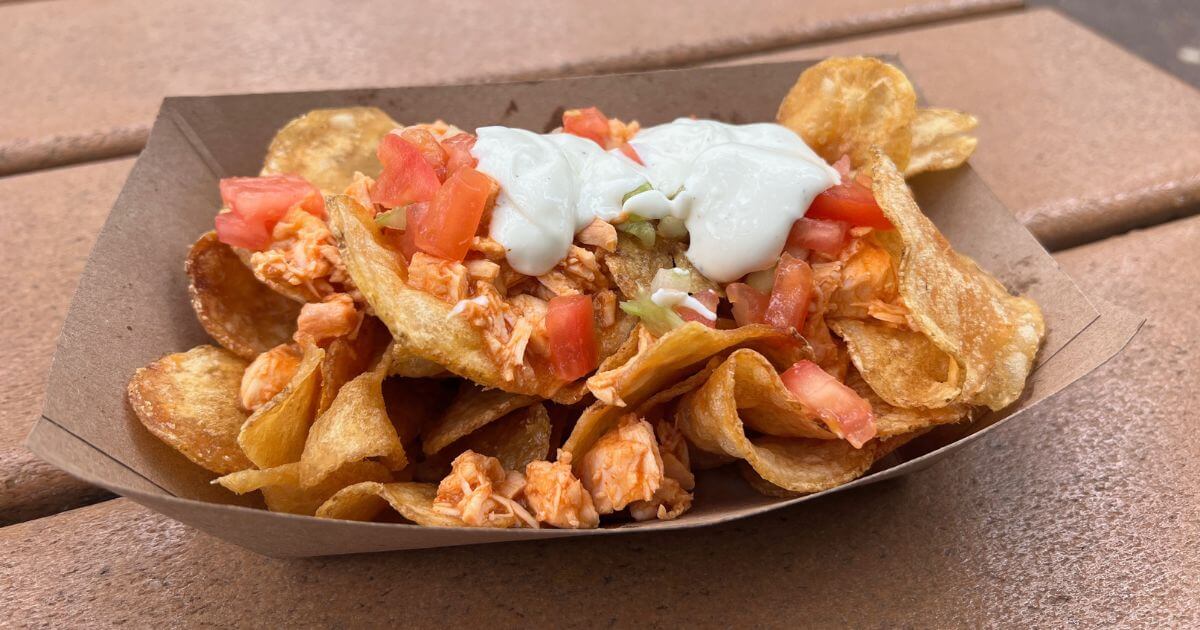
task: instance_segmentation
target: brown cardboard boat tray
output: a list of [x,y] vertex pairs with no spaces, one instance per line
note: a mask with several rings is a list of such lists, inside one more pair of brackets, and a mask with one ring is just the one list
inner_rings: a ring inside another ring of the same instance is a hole
[[[710,525],[812,500],[822,494],[790,499],[765,497],[751,490],[734,471],[718,470],[701,475],[694,509],[678,520],[622,524],[596,530],[516,530],[424,528],[404,524],[347,522],[267,512],[255,506],[254,497],[237,497],[209,483],[213,475],[186,460],[143,429],[125,399],[126,384],[134,370],[167,353],[208,342],[189,305],[183,261],[191,241],[212,226],[221,176],[256,174],[273,133],[293,117],[317,107],[375,104],[403,123],[445,119],[467,129],[494,123],[545,132],[558,125],[563,108],[593,104],[612,116],[654,124],[689,115],[738,123],[772,120],[779,101],[809,61],[515,83],[171,98],[164,100],[146,149],[138,160],[95,245],[64,325],[51,371],[43,413],[27,441],[32,451],[72,474],[223,539],[273,556],[308,556],[572,536],[603,536]],[[1023,399],[1002,412],[988,414],[967,425],[943,427],[906,446],[860,479],[828,492],[839,492],[918,470],[948,456],[996,426],[1030,411],[1116,354],[1136,332],[1142,320],[1103,303],[1088,299],[968,166],[953,171],[920,176],[911,182],[920,205],[951,241],[1014,290],[1032,296],[1043,306],[1048,333]]]

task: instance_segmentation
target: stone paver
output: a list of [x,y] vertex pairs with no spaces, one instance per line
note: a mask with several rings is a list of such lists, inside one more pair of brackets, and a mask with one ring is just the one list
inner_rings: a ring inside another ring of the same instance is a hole
[[113,155],[141,142],[163,95],[280,91],[452,82],[514,76],[540,76],[659,67],[931,21],[1019,5],[1021,0],[855,0],[791,2],[785,0],[664,2],[649,6],[635,0],[575,3],[568,6],[548,0],[523,0],[499,5],[483,1],[432,4],[378,0],[348,4],[316,0],[216,1],[209,2],[117,0],[99,3],[83,0],[6,4],[0,27],[0,74],[6,78],[0,97],[0,174]]
[[1058,259],[1090,292],[1148,316],[1148,324],[1125,352],[1032,416],[1005,426],[945,462],[909,477],[719,528],[603,539],[583,539],[303,560],[265,559],[213,539],[121,499],[0,530],[0,584],[0,610],[28,625],[157,624],[272,625],[453,625],[487,618],[500,625],[772,625],[797,620],[807,626],[1134,626],[1183,627],[1200,624],[1200,561],[1193,546],[1200,533],[1200,437],[1195,430],[1194,396],[1200,385],[1193,286],[1200,282],[1200,266],[1185,265],[1200,238],[1199,217],[1062,252]]

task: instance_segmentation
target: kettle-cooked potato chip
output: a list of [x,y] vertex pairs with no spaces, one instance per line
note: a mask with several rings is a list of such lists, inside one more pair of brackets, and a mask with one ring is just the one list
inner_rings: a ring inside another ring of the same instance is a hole
[[837,319],[829,322],[830,327],[845,341],[852,361],[880,398],[897,407],[918,407],[935,408],[944,407],[957,399],[960,393],[961,374],[956,360],[938,347],[923,333],[899,329],[878,323],[848,319]]
[[339,242],[342,258],[351,277],[379,318],[388,326],[397,344],[418,357],[443,366],[452,372],[487,387],[493,387],[516,393],[551,398],[565,384],[548,371],[518,370],[513,380],[502,379],[500,368],[487,352],[483,332],[463,318],[450,316],[452,307],[429,293],[408,287],[406,283],[407,270],[397,255],[382,244],[382,237],[370,211],[348,196],[340,195],[326,199],[331,227]]
[[248,360],[290,339],[295,330],[300,305],[274,291],[259,281],[231,247],[219,241],[215,232],[211,230],[199,238],[190,249],[185,266],[188,277],[191,303],[202,326],[219,344]]
[[[808,478],[807,486],[813,490],[799,491],[790,491],[766,480],[746,460],[738,463],[739,471],[752,488],[764,495],[783,498],[791,498],[836,487],[857,478],[869,470],[874,463],[880,461],[900,447],[922,434],[921,430],[885,439],[874,440],[868,445],[872,451],[872,463],[862,470],[863,459],[857,457],[843,458],[834,449],[825,454],[815,449],[806,454],[812,459],[807,459],[805,473]],[[794,447],[795,452],[802,449]],[[833,482],[834,478],[843,480]],[[794,458],[798,461],[802,458]]]
[[410,378],[426,378],[442,376],[450,374],[442,366],[422,358],[405,349],[401,344],[393,344],[391,348],[392,358],[387,376],[398,376]]
[[316,511],[317,517],[363,521],[374,520],[388,505],[406,519],[418,525],[438,527],[460,527],[465,526],[460,519],[438,513],[433,508],[433,502],[437,494],[437,485],[428,483],[403,482],[392,483],[363,482],[345,488],[335,494]]
[[326,352],[320,347],[310,345],[303,348],[303,358],[299,367],[286,387],[248,418],[242,426],[236,441],[248,457],[260,470],[299,461],[318,404],[320,367]]
[[346,464],[376,457],[391,470],[402,470],[409,462],[401,439],[387,412],[382,385],[388,361],[381,361],[371,371],[363,373],[343,386],[327,411],[316,419],[308,433],[301,457],[300,479],[303,487],[313,487]]
[[748,346],[760,350],[781,367],[785,367],[802,357],[803,350],[792,342],[790,335],[769,326],[752,325],[730,330],[714,329],[692,321],[669,332],[656,340],[645,335],[642,327],[638,336],[645,341],[639,345],[638,353],[619,367],[594,374],[588,381],[588,387],[598,401],[582,415],[563,448],[579,460],[597,439],[614,426],[621,416],[670,384],[682,380],[699,369],[712,357],[736,347]]
[[474,432],[462,441],[463,451],[471,450],[481,454],[497,458],[506,470],[523,471],[530,462],[549,458],[551,425],[549,415],[545,406],[539,403],[513,413]]
[[205,344],[185,352],[168,355],[136,371],[128,386],[129,401],[140,421],[151,433],[198,465],[216,473],[230,473],[248,468],[252,465],[238,446],[237,435],[247,415],[238,405],[240,382],[247,362],[226,350]]
[[[984,271],[971,259],[954,251],[944,237],[918,207],[895,164],[877,147],[871,167],[874,196],[902,242],[902,252],[898,270],[900,295],[909,312],[909,321],[938,347],[956,359],[962,372],[961,393],[957,401],[1000,409],[1015,401],[1023,389],[1045,330],[1044,321],[1037,303],[1027,298],[1013,296],[995,279]],[[868,369],[862,374],[869,384],[876,380]]]
[[355,171],[377,178],[383,168],[376,155],[378,143],[383,136],[400,125],[380,109],[373,107],[350,107],[331,109],[316,109],[294,119],[277,132],[268,149],[261,175],[290,174],[300,175],[326,193],[335,194],[342,192],[352,183]]
[[239,495],[261,489],[267,508],[272,511],[306,515],[313,515],[320,506],[338,491],[350,485],[366,481],[383,482],[391,481],[391,474],[385,466],[375,461],[350,462],[336,471],[320,483],[310,488],[302,487],[299,480],[300,462],[295,462],[263,470],[251,469],[229,474],[212,481]]
[[866,57],[831,57],[805,70],[783,100],[777,113],[777,121],[799,134],[810,147],[825,160],[831,163],[848,154],[854,167],[859,167],[869,162],[871,146],[880,146],[892,160],[902,168],[909,162],[913,141],[911,126],[917,114],[917,99],[915,90],[903,72],[882,60]]
[[[688,397],[680,406],[695,405],[703,402],[705,406],[680,415],[680,429],[697,445],[711,452],[722,452],[713,448],[705,448],[719,440],[721,435],[731,430],[745,433],[742,424],[759,433],[772,436],[823,439],[836,439],[836,435],[823,423],[819,413],[796,400],[787,390],[773,365],[762,355],[752,350],[744,349],[733,352],[698,389],[696,395]],[[684,420],[691,422],[690,426],[683,424]]]
[[604,255],[603,261],[613,279],[626,299],[634,299],[649,288],[658,270],[674,266],[673,258],[662,246],[648,247],[636,238],[621,231],[618,235],[618,245],[615,252]]
[[424,429],[422,433],[422,447],[425,455],[434,455],[458,440],[474,433],[490,423],[503,417],[514,411],[534,404],[538,401],[536,397],[510,393],[502,390],[486,389],[468,382],[464,382],[450,407],[435,422]]
[[912,137],[912,148],[909,161],[903,172],[907,178],[917,174],[930,171],[948,170],[960,166],[973,154],[979,139],[965,134],[978,126],[978,120],[972,115],[954,110],[937,108],[924,108],[918,110],[911,127]]
[[970,407],[962,404],[954,404],[938,408],[904,408],[894,406],[883,400],[862,377],[856,370],[851,370],[846,379],[846,384],[862,397],[870,403],[875,417],[876,429],[876,436],[882,440],[908,434],[938,425],[953,423],[968,418],[970,414]]

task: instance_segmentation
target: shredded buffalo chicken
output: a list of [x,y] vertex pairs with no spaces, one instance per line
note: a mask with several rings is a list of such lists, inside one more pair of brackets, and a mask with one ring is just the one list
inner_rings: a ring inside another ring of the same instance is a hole
[[571,470],[571,454],[560,450],[556,462],[534,461],[527,465],[525,475],[526,479],[525,496],[528,504],[538,521],[559,528],[593,528],[599,525],[599,517],[591,496]]
[[498,459],[467,450],[454,459],[449,475],[440,482],[433,506],[434,510],[445,515],[460,518],[467,526],[508,528],[517,527],[539,528],[538,521],[520,501],[526,486],[525,476],[518,472],[505,470]]
[[241,406],[248,411],[256,410],[285,388],[298,369],[301,359],[301,354],[298,348],[291,344],[281,344],[257,356],[244,371],[240,386],[240,397]]
[[583,457],[578,468],[581,481],[591,494],[597,511],[601,514],[608,514],[623,509],[632,503],[652,500],[665,479],[663,461],[651,425],[633,414],[628,414],[621,419],[618,425],[603,435]]

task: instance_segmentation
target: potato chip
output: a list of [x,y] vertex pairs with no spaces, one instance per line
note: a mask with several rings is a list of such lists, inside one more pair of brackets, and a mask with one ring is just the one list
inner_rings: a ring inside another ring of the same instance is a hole
[[401,470],[407,466],[408,460],[402,441],[387,412],[381,384],[387,368],[386,361],[382,361],[373,369],[358,376],[343,386],[327,411],[316,419],[308,433],[301,457],[300,479],[303,487],[313,487],[348,463],[377,458],[391,470]]
[[[580,418],[563,448],[577,458],[581,457],[601,435],[616,425],[617,420],[657,392],[695,372],[711,357],[736,347],[751,346],[762,351],[784,368],[800,358],[801,350],[788,334],[768,326],[752,325],[730,330],[713,329],[693,321],[669,332],[658,339],[647,341],[637,354],[619,367],[595,374],[587,380],[589,389],[598,400]],[[640,328],[639,338],[646,340],[644,329]]]
[[497,458],[507,470],[523,471],[530,462],[549,458],[551,425],[549,415],[545,406],[539,403],[513,413],[474,432],[461,441],[462,449],[451,449],[459,452],[471,450],[481,454]]
[[[782,498],[792,498],[842,485],[865,474],[874,464],[924,432],[917,431],[885,439],[872,441],[869,445],[873,450],[871,465],[861,472],[845,479],[853,470],[857,470],[861,462],[835,459],[822,461],[822,465],[809,469],[817,483],[812,485],[820,490],[793,492],[765,480],[746,460],[738,463],[739,472],[753,489],[764,495]],[[826,486],[826,479],[841,476],[846,480]]]
[[319,368],[326,354],[322,348],[310,345],[303,348],[304,355],[298,370],[286,387],[245,421],[237,437],[237,442],[250,460],[261,470],[299,461],[318,404],[320,373]]
[[199,238],[190,249],[185,267],[189,280],[189,292],[192,306],[203,328],[221,345],[246,359],[251,360],[261,353],[289,340],[295,331],[300,305],[275,292],[257,280],[249,268],[244,265],[232,248],[217,240],[216,232],[210,231]]
[[805,70],[783,100],[777,114],[777,121],[800,135],[809,146],[826,161],[832,163],[844,155],[849,155],[853,166],[858,167],[870,162],[870,147],[880,146],[892,160],[903,169],[909,162],[913,141],[911,126],[917,114],[917,99],[915,90],[905,75],[897,68],[878,59],[866,57],[831,57]]
[[912,148],[909,161],[903,172],[906,178],[925,172],[951,169],[960,166],[972,155],[978,143],[978,139],[965,133],[978,127],[978,120],[972,115],[954,110],[935,108],[919,109],[911,126],[912,138]]
[[223,476],[213,481],[237,494],[243,494],[261,489],[268,509],[272,511],[306,515],[313,515],[320,506],[340,489],[364,481],[385,482],[391,481],[391,473],[381,463],[370,461],[349,463],[336,471],[319,484],[311,488],[302,488],[299,477],[301,463],[295,462],[264,470],[250,469]]
[[423,452],[427,455],[434,455],[458,440],[471,434],[516,410],[532,405],[538,401],[536,397],[514,394],[500,390],[483,388],[477,385],[464,382],[454,401],[444,414],[422,432]]
[[852,362],[882,400],[897,407],[945,407],[960,396],[961,374],[955,359],[940,349],[923,333],[899,329],[875,322],[846,319],[830,320],[829,325],[846,343]]
[[661,247],[648,247],[636,238],[621,231],[618,235],[618,245],[616,251],[603,257],[603,261],[614,281],[626,299],[634,299],[649,289],[655,275],[659,269],[670,268],[674,265],[672,255]]
[[694,393],[681,402],[677,414],[681,431],[699,448],[712,452],[728,452],[716,446],[728,432],[746,433],[743,425],[759,433],[779,437],[834,439],[838,437],[821,421],[819,413],[794,399],[782,382],[774,366],[762,355],[752,350],[744,349],[733,352]]
[[440,527],[464,527],[462,520],[435,512],[432,504],[437,494],[437,486],[433,484],[408,482],[390,483],[363,482],[345,488],[335,494],[316,511],[317,517],[363,521],[373,520],[389,505],[404,518],[418,525]]
[[962,404],[954,404],[938,408],[910,408],[896,407],[882,399],[857,371],[851,369],[845,383],[870,403],[875,416],[876,436],[880,438],[888,438],[908,434],[938,425],[953,423],[968,418],[970,413],[970,407]]
[[[895,164],[877,148],[872,166],[874,196],[904,244],[898,271],[901,295],[913,327],[958,361],[962,373],[961,394],[956,401],[999,409],[1015,401],[1023,389],[1045,330],[1044,320],[1036,303],[1027,298],[1012,296],[999,282],[984,271],[971,259],[954,251],[944,237],[918,207]],[[869,384],[877,381],[872,374],[863,373]]]
[[387,376],[398,376],[410,378],[427,378],[448,375],[447,371],[442,366],[422,358],[405,349],[401,344],[393,344],[391,350],[392,357]]
[[350,107],[331,109],[317,109],[292,120],[277,132],[268,149],[261,175],[293,174],[302,176],[327,194],[340,194],[351,184],[355,171],[377,178],[383,168],[376,155],[378,143],[383,136],[400,125],[380,109],[373,107]]
[[342,258],[354,282],[380,319],[387,325],[398,344],[414,355],[445,367],[456,374],[487,387],[493,387],[516,393],[552,397],[564,384],[549,371],[518,370],[514,380],[502,379],[500,368],[488,354],[482,332],[463,317],[450,317],[451,306],[428,293],[408,287],[405,282],[407,272],[398,255],[385,247],[370,211],[349,197],[341,195],[326,199],[332,228],[339,241]]
[[185,352],[168,355],[136,371],[128,386],[128,396],[131,406],[142,423],[151,433],[198,465],[216,473],[229,473],[248,468],[252,465],[238,446],[237,435],[247,415],[238,405],[240,382],[247,363],[229,351],[205,344]]
[[367,316],[362,323],[353,339],[340,337],[333,340],[326,349],[326,355],[320,366],[321,380],[317,412],[317,416],[325,412],[330,406],[343,385],[366,370],[390,338],[385,327],[375,318]]

